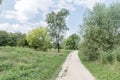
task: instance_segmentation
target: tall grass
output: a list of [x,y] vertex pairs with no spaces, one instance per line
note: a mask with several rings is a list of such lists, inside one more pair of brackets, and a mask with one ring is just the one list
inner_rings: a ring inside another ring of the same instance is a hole
[[57,54],[51,51],[52,52],[42,52],[33,50],[28,48],[12,47],[0,47],[0,80],[54,80],[58,73],[61,68],[61,66],[64,61],[66,57],[70,51],[63,51],[60,53],[64,53],[62,54]]
[[96,78],[96,80],[120,80],[120,60],[119,62],[120,56],[120,47],[118,47],[118,48],[112,51],[110,51],[106,52],[101,50],[100,53],[101,54],[99,59],[95,61],[91,61],[87,60],[86,56],[85,56],[83,52],[82,54],[82,48],[79,52],[79,55],[81,60],[83,63],[90,71]]

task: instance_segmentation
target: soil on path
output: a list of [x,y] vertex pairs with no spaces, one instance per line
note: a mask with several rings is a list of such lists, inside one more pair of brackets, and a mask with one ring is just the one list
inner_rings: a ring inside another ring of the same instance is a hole
[[57,78],[55,79],[58,80],[95,80],[95,79],[92,75],[85,67],[81,62],[78,55],[78,51],[74,51],[70,53],[67,58],[65,62],[62,67],[62,69],[59,74]]

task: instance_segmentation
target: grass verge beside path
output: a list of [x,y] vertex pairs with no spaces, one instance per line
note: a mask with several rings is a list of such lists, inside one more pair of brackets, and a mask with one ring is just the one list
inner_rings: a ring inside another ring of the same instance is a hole
[[88,69],[93,75],[94,77],[95,75],[96,80],[120,80],[120,63],[118,62],[117,62],[112,65],[108,64],[104,65],[100,64],[99,61],[85,61],[85,58],[84,57],[80,52],[79,50],[79,55],[82,62]]
[[64,54],[51,54],[52,52],[48,53],[50,52],[43,52],[37,51],[27,48],[11,47],[0,47],[0,80],[54,80],[59,72],[60,69],[62,64],[65,60],[67,56],[70,51],[62,51],[60,52]]

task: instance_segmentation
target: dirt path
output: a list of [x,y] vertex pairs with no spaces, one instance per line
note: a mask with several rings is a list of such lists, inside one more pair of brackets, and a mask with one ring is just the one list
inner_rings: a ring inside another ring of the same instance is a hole
[[93,76],[91,74],[84,66],[81,62],[78,55],[78,51],[74,51],[70,53],[67,58],[65,62],[62,67],[62,69],[59,74],[57,79],[56,77],[56,80],[95,80]]

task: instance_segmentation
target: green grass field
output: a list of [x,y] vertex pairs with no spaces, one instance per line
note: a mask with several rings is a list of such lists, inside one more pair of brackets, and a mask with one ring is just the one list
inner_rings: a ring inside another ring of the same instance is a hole
[[61,66],[64,61],[66,57],[70,51],[62,51],[61,54],[55,54],[57,53],[50,51],[52,52],[42,52],[33,50],[28,48],[12,47],[0,47],[0,80],[54,80],[58,73],[61,68]]
[[98,62],[100,61],[85,61],[84,57],[79,51],[79,55],[83,63],[93,75],[96,79],[97,80],[120,80],[120,63],[118,62],[117,62],[113,64],[109,64],[103,65]]

